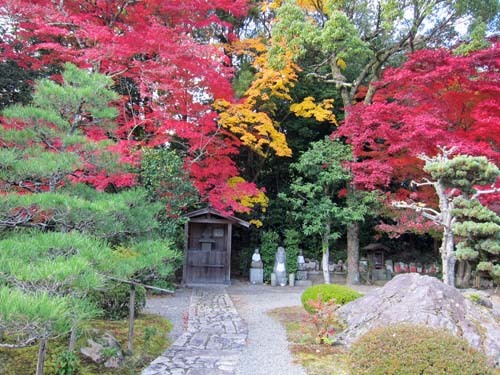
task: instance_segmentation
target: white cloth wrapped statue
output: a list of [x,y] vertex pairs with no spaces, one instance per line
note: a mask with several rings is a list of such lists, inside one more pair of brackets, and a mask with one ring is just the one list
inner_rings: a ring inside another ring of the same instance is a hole
[[285,286],[287,282],[286,267],[286,256],[285,249],[282,247],[278,247],[275,257],[275,262],[273,270],[276,276],[277,283],[281,286]]
[[258,247],[257,249],[256,247],[254,254],[252,256],[251,268],[256,268],[260,269],[263,268],[263,263],[261,259],[261,258]]

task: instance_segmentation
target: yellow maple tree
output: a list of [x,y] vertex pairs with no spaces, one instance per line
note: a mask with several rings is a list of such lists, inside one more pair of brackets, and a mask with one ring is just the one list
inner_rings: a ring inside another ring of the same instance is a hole
[[290,106],[290,111],[299,117],[309,118],[314,117],[317,121],[322,122],[327,121],[337,125],[337,122],[334,113],[332,112],[334,99],[326,99],[316,105],[314,97],[307,97],[300,103],[295,103]]
[[277,109],[276,100],[291,101],[290,91],[297,79],[298,66],[293,62],[290,55],[282,69],[276,70],[271,69],[267,63],[267,46],[259,39],[248,39],[243,41],[238,41],[229,47],[229,52],[237,54],[245,54],[253,59],[252,66],[256,72],[254,80],[243,96],[239,103],[231,103],[225,100],[216,100],[213,106],[219,113],[219,121],[220,125],[238,137],[242,143],[263,157],[268,155],[269,150],[273,150],[277,156],[291,156],[292,152],[287,143],[285,135],[279,131],[279,123],[272,119]]

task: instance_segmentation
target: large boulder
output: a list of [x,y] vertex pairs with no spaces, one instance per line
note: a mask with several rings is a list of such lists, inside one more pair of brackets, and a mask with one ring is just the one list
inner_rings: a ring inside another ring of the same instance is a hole
[[392,325],[398,323],[421,324],[437,328],[443,328],[458,336],[464,337],[473,347],[485,353],[498,367],[500,363],[500,318],[490,309],[479,305],[464,297],[460,291],[445,284],[433,277],[412,273],[398,275],[382,288],[372,291],[363,297],[341,307],[337,311],[338,315],[347,324],[347,329],[339,335],[339,341],[348,346],[358,338],[375,327]]

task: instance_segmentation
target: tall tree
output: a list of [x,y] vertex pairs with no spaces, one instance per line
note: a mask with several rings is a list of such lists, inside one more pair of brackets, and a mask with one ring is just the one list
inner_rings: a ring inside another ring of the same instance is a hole
[[[220,0],[208,2],[186,1],[181,3],[156,0],[145,2],[123,0],[101,1],[87,1],[13,0],[0,7],[1,14],[10,24],[10,35],[2,44],[3,56],[31,68],[47,67],[66,61],[107,74],[116,80],[122,97],[117,103],[119,129],[110,136],[119,139],[118,149],[128,158],[135,158],[134,150],[146,146],[171,145],[183,158],[187,169],[203,200],[224,211],[249,210],[233,199],[234,191],[229,179],[239,175],[234,159],[242,143],[241,134],[231,132],[231,128],[222,126],[217,122],[218,114],[210,107],[216,99],[232,102],[233,93],[230,81],[232,74],[231,61],[217,42],[235,39],[230,21],[245,16],[247,9],[246,0]],[[262,192],[252,183],[241,184],[241,196],[256,196]],[[106,138],[110,134],[96,132],[94,138]],[[259,136],[257,129],[253,134]]]
[[0,150],[2,156],[0,178],[5,189],[27,190],[32,192],[49,191],[54,192],[63,181],[71,175],[73,179],[94,184],[97,188],[104,189],[110,184],[120,187],[128,186],[134,183],[134,177],[120,167],[118,157],[114,157],[115,153],[109,149],[109,142],[93,140],[88,135],[97,129],[101,131],[108,129],[117,112],[109,103],[119,96],[109,89],[112,84],[111,78],[98,74],[92,74],[78,69],[72,64],[66,64],[61,84],[49,79],[38,80],[32,103],[28,105],[16,105],[6,108],[2,113],[9,119],[2,127],[0,137],[3,146]]
[[[411,208],[442,227],[443,233],[441,249],[443,282],[451,286],[455,286],[455,264],[457,256],[464,260],[477,258],[479,252],[474,247],[493,254],[498,253],[498,247],[489,245],[496,237],[500,231],[500,227],[496,222],[500,221],[497,215],[483,207],[483,215],[478,215],[478,204],[477,200],[481,195],[494,193],[500,190],[492,187],[500,174],[499,168],[484,157],[475,157],[464,155],[451,156],[456,148],[447,149],[443,147],[440,153],[434,157],[422,155],[421,159],[425,161],[424,171],[430,175],[431,180],[427,179],[423,182],[412,182],[417,186],[432,186],[438,198],[438,209],[434,209],[421,202],[409,203],[404,201],[392,203],[399,208]],[[488,262],[485,258],[479,267],[490,270],[494,275],[498,270],[498,265]],[[455,236],[458,232],[464,238],[469,237],[469,241],[463,242],[455,252]],[[469,217],[475,219],[486,219],[487,223],[468,221],[457,223],[457,216],[462,217]],[[478,241],[478,235],[484,237],[482,241]],[[472,205],[476,205],[476,210],[472,210]],[[486,189],[479,188],[486,185]],[[489,238],[490,242],[485,242]]]
[[[271,52],[277,65],[281,64],[279,57],[287,50],[292,52],[297,59],[307,55],[317,56],[315,63],[307,67],[309,74],[324,82],[334,85],[340,91],[344,113],[344,117],[348,120],[357,95],[367,104],[371,103],[376,89],[375,83],[384,67],[401,59],[404,52],[412,51],[431,45],[449,43],[457,34],[455,27],[460,21],[474,25],[481,23],[491,24],[498,12],[499,6],[497,1],[476,2],[472,3],[459,0],[451,0],[447,1],[433,0],[406,2],[388,1],[358,1],[354,2],[342,1],[301,1],[290,0],[276,3],[281,4],[277,12],[277,22],[273,25],[272,34],[274,42],[274,48]],[[348,283],[359,282],[359,276],[354,263],[359,253],[359,224],[353,223],[348,229],[348,262],[353,265],[348,274]],[[360,93],[362,86],[368,86],[367,90]]]
[[433,190],[413,191],[408,182],[422,178],[423,162],[418,155],[425,154],[432,158],[439,151],[438,146],[455,147],[457,153],[479,156],[484,155],[497,164],[500,160],[498,149],[500,144],[499,129],[500,106],[498,84],[500,77],[498,73],[498,43],[494,43],[489,48],[471,53],[466,56],[455,56],[447,50],[427,50],[415,52],[401,68],[387,70],[371,105],[357,104],[351,108],[351,115],[339,131],[339,135],[347,137],[358,160],[351,165],[356,183],[367,188],[383,187],[395,194],[397,200],[416,199],[432,204]]
[[321,237],[322,255],[322,266],[325,283],[330,283],[329,268],[330,243],[342,235],[341,227],[350,225],[354,222],[363,221],[368,212],[373,211],[377,199],[374,194],[359,192],[346,196],[346,188],[352,177],[349,170],[346,166],[346,162],[351,160],[351,154],[350,147],[337,140],[331,140],[326,138],[320,141],[312,143],[310,149],[303,153],[292,167],[296,174],[295,180],[291,183],[291,191],[288,196],[282,195],[282,199],[286,200],[292,205],[294,214],[297,220],[302,223],[302,228],[305,235],[316,235]]

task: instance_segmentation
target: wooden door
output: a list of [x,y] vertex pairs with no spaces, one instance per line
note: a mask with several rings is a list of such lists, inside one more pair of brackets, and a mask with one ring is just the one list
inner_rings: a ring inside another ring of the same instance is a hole
[[226,225],[218,224],[192,223],[190,226],[189,243],[186,260],[186,281],[188,284],[211,283],[226,283],[228,266],[227,262],[228,254],[226,235],[227,237]]

